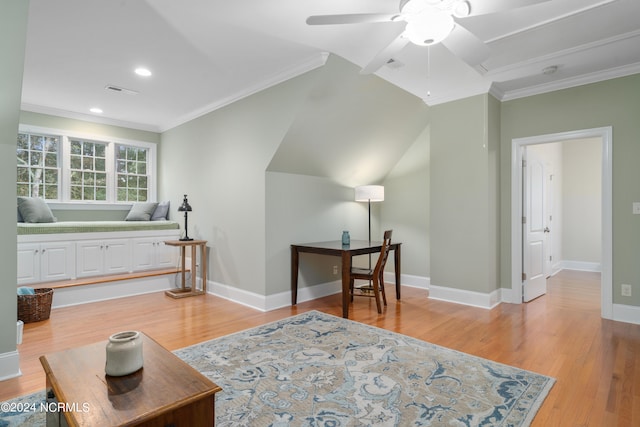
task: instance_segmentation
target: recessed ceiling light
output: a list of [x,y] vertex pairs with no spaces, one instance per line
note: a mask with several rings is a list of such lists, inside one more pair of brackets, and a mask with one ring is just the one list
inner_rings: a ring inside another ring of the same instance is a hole
[[97,107],[94,107],[90,109],[90,112],[94,113],[99,114],[103,113],[103,110]]
[[140,76],[147,77],[151,76],[152,74],[150,70],[146,68],[142,67],[140,67],[135,69],[135,73]]

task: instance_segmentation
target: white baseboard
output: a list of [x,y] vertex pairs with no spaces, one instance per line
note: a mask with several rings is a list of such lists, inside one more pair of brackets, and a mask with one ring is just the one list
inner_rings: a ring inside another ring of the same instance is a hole
[[594,272],[601,272],[601,264],[596,262],[573,261],[569,260],[563,260],[559,263],[561,267],[557,270],[562,270],[562,269],[583,271]]
[[[291,305],[291,291],[282,292],[277,294],[266,296],[243,290],[227,285],[215,282],[208,282],[208,289],[211,294],[264,312]],[[319,298],[341,292],[341,281],[332,282],[306,287],[298,288],[297,302],[302,302]]]
[[174,283],[179,283],[174,274],[167,275],[147,277],[88,285],[76,286],[55,289],[53,297],[52,308],[58,308],[93,302],[101,301],[125,297],[167,290],[175,287]]
[[[413,275],[401,274],[401,282],[402,286],[406,286],[423,289],[428,289],[430,284],[430,277],[417,276]],[[384,272],[384,279],[386,283],[395,283],[395,272]]]
[[6,380],[8,379],[17,377],[21,375],[19,360],[19,354],[17,350],[0,354],[0,381]]
[[455,303],[482,308],[489,309],[493,308],[502,302],[502,288],[497,289],[489,293],[484,293],[460,289],[455,288],[435,286],[431,284],[429,287],[429,298],[432,299]]
[[[291,291],[287,291],[276,294],[265,296],[233,287],[225,284],[214,282],[208,282],[209,293],[216,296],[262,311],[268,311],[291,305]],[[330,282],[312,286],[298,288],[297,303],[312,300],[341,292],[341,280]],[[428,289],[429,283],[429,278],[402,274],[401,279],[402,285],[424,289]],[[393,272],[385,274],[385,281],[392,284],[395,280],[395,276]]]
[[620,304],[613,304],[613,315],[612,320],[629,323],[636,324],[640,324],[640,307],[636,306],[632,306]]

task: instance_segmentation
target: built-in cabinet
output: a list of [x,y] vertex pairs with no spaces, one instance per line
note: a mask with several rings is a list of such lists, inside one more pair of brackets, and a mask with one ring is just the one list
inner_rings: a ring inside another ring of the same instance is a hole
[[132,239],[133,251],[133,270],[141,270],[163,268],[169,268],[175,266],[178,252],[175,247],[165,245],[164,241],[172,239],[166,238],[137,238]]
[[179,236],[179,230],[155,232],[146,231],[121,233],[75,233],[71,235],[38,235],[18,236],[17,255],[18,285],[34,283],[140,271],[145,270],[176,267],[179,253],[177,248],[165,245],[163,241],[176,240]]
[[71,242],[52,242],[48,243],[30,243],[18,244],[17,257],[17,283],[21,284],[69,279],[75,275],[75,243]]
[[106,239],[102,240],[83,241],[76,243],[76,278],[87,277],[99,275],[125,273],[131,271],[131,239]]

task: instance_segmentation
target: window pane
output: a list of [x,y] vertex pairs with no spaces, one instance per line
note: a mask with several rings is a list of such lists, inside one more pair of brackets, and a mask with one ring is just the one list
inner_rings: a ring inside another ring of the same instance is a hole
[[82,187],[80,186],[71,186],[71,200],[82,200]]
[[17,190],[20,195],[35,197],[42,197],[48,199],[56,199],[58,191],[44,191],[43,183],[46,177],[51,187],[58,187],[58,176],[57,172],[59,155],[58,151],[59,147],[59,138],[55,136],[23,133],[18,134],[16,151],[17,159]]

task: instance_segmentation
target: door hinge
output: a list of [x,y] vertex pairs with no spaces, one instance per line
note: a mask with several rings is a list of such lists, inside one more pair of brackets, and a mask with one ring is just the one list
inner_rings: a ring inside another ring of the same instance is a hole
[[527,280],[527,276],[526,273],[522,273],[522,280],[523,282]]
[[527,218],[523,216],[522,219],[522,224],[526,224],[527,223],[526,219]]
[[552,261],[552,256],[549,256],[549,261]]
[[527,166],[527,162],[524,158],[522,161],[522,166],[523,168]]

